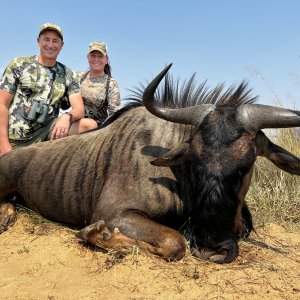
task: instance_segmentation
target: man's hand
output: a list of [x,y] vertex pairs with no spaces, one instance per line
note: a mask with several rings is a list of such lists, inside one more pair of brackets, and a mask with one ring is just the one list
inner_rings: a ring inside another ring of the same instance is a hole
[[58,117],[58,119],[52,131],[51,135],[51,139],[57,139],[62,138],[68,136],[69,131],[71,123],[72,115],[68,113],[65,113]]

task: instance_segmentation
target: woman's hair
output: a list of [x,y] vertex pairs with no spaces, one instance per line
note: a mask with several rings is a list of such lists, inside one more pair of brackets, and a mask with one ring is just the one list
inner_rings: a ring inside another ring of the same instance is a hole
[[[105,64],[104,70],[105,74],[106,74],[111,77],[112,77],[111,72],[111,68],[109,60],[108,61],[106,65]],[[108,57],[107,58],[108,60]]]

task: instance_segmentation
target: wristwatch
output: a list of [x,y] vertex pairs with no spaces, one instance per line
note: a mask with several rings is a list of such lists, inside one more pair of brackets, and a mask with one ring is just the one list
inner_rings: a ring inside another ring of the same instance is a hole
[[70,121],[70,125],[72,122],[73,117],[72,113],[68,112],[65,112],[67,113],[63,113],[69,115],[70,116],[70,120],[69,118]]

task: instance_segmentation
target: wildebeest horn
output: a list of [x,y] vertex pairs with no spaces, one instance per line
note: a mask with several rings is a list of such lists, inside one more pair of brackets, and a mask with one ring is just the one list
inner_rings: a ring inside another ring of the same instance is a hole
[[164,70],[155,77],[145,90],[143,94],[143,102],[146,109],[154,115],[165,120],[176,123],[195,125],[200,124],[205,116],[212,110],[216,107],[212,104],[203,104],[195,106],[177,109],[173,109],[161,107],[158,107],[154,102],[154,96],[156,89],[161,81],[173,64],[169,64]]
[[277,128],[300,127],[300,111],[298,111],[276,107],[264,105],[256,104],[246,104],[242,105],[238,108],[238,118],[242,123],[246,129],[257,132],[261,129],[268,128]]

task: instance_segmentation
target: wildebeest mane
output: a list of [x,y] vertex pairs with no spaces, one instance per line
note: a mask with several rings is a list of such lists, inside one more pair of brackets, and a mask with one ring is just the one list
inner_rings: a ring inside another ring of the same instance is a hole
[[127,111],[132,109],[136,107],[139,107],[143,105],[141,101],[134,101],[133,99],[133,101],[129,103],[120,109],[116,111],[113,115],[108,118],[97,128],[92,130],[93,131],[100,129],[101,129],[107,126],[113,122],[117,119]]
[[[252,90],[248,88],[248,84],[243,80],[239,85],[233,84],[226,91],[224,83],[218,84],[215,88],[211,89],[207,86],[207,80],[197,85],[195,78],[196,74],[194,73],[190,79],[184,81],[180,87],[180,79],[174,80],[171,75],[167,74],[164,80],[164,84],[158,88],[155,94],[155,100],[156,104],[164,107],[175,108],[189,107],[201,104],[213,104],[217,106],[238,106],[242,104],[254,103],[257,99],[257,96],[251,96]],[[140,86],[133,89],[127,89],[133,94],[123,100],[125,101],[141,103],[144,91],[146,86],[139,82]],[[146,85],[148,85],[148,81]]]
[[[217,106],[234,106],[236,107],[242,104],[253,103],[257,100],[257,96],[251,96],[251,89],[248,88],[248,84],[243,80],[239,85],[233,84],[225,91],[224,83],[218,84],[215,88],[211,89],[207,86],[207,80],[197,85],[195,78],[196,74],[194,73],[190,79],[184,81],[180,87],[180,79],[174,80],[171,75],[167,74],[164,80],[164,84],[158,88],[155,94],[155,103],[160,106],[171,108],[180,108],[194,106],[201,104],[213,104]],[[126,103],[124,107],[119,110],[111,117],[106,120],[98,129],[104,128],[116,120],[120,115],[129,110],[136,107],[143,106],[143,97],[144,91],[149,82],[146,82],[146,85],[139,83],[139,86],[132,89],[126,89],[133,94],[123,99]]]

